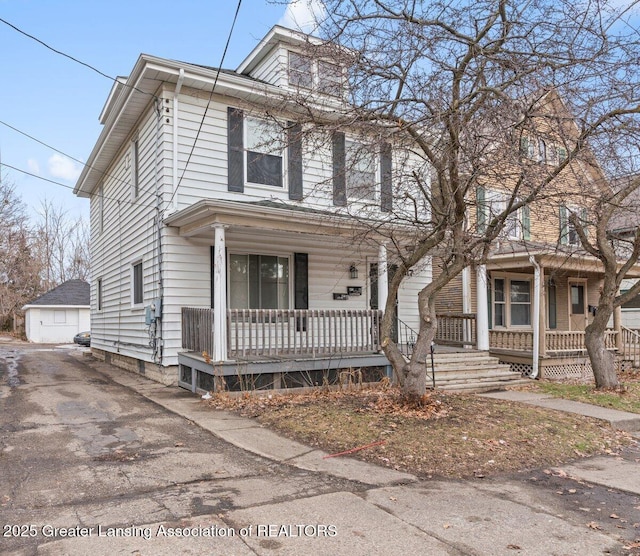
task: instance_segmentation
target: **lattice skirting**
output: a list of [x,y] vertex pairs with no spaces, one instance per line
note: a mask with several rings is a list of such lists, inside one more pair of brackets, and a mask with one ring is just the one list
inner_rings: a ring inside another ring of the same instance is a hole
[[565,379],[577,379],[591,382],[594,380],[594,376],[590,361],[588,359],[583,362],[570,363],[546,366],[542,370],[542,377],[552,380],[556,379],[560,380]]
[[531,364],[508,362],[499,361],[501,363],[505,363],[510,365],[510,370],[515,373],[518,373],[523,376],[529,376],[533,373],[533,368]]

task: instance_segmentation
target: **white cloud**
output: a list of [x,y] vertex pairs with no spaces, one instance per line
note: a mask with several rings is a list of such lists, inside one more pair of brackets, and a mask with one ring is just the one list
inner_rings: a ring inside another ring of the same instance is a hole
[[40,174],[40,167],[38,161],[34,159],[28,159],[27,161],[27,165],[31,173],[38,175]]
[[279,21],[279,25],[309,33],[313,33],[318,26],[326,16],[326,9],[322,0],[290,0],[283,16]]
[[48,169],[50,174],[55,177],[71,181],[76,181],[81,172],[81,166],[68,158],[59,154],[53,154],[48,160]]

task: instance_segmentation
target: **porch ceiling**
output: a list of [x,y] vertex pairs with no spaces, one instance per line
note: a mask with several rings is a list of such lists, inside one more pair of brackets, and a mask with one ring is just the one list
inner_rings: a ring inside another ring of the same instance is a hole
[[[604,275],[604,270],[601,261],[589,255],[574,253],[550,252],[553,247],[543,250],[534,250],[524,253],[504,253],[492,255],[486,264],[487,270],[518,271],[534,271],[530,258],[534,257],[535,261],[546,270],[555,270],[564,273],[576,273],[581,274]],[[633,266],[626,274],[626,278],[640,278],[640,263]],[[622,266],[623,262],[619,262],[618,269]]]
[[351,218],[324,211],[305,209],[282,204],[259,202],[239,202],[226,200],[204,199],[165,218],[164,223],[168,226],[178,228],[180,236],[198,239],[211,239],[213,225],[237,226],[258,229],[337,236],[348,236],[359,230],[367,229]]

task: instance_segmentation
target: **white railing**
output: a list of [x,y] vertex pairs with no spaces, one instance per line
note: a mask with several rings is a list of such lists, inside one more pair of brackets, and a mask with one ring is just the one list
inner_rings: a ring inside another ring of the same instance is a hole
[[228,341],[228,353],[230,357],[240,357],[256,355],[267,355],[326,354],[356,352],[375,352],[380,350],[379,333],[382,311],[376,310],[267,310],[232,309],[227,311]]
[[635,362],[640,362],[640,330],[622,327],[621,332],[621,341],[623,354],[625,359]]

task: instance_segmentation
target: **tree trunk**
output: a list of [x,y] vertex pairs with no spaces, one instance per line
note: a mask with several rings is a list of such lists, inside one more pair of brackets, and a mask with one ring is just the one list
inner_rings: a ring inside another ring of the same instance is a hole
[[615,367],[615,357],[614,353],[606,349],[605,340],[605,332],[607,323],[612,313],[613,309],[611,308],[599,306],[595,316],[593,322],[586,327],[585,334],[585,343],[590,360],[595,379],[596,388],[601,389],[614,389],[619,387],[619,383]]

